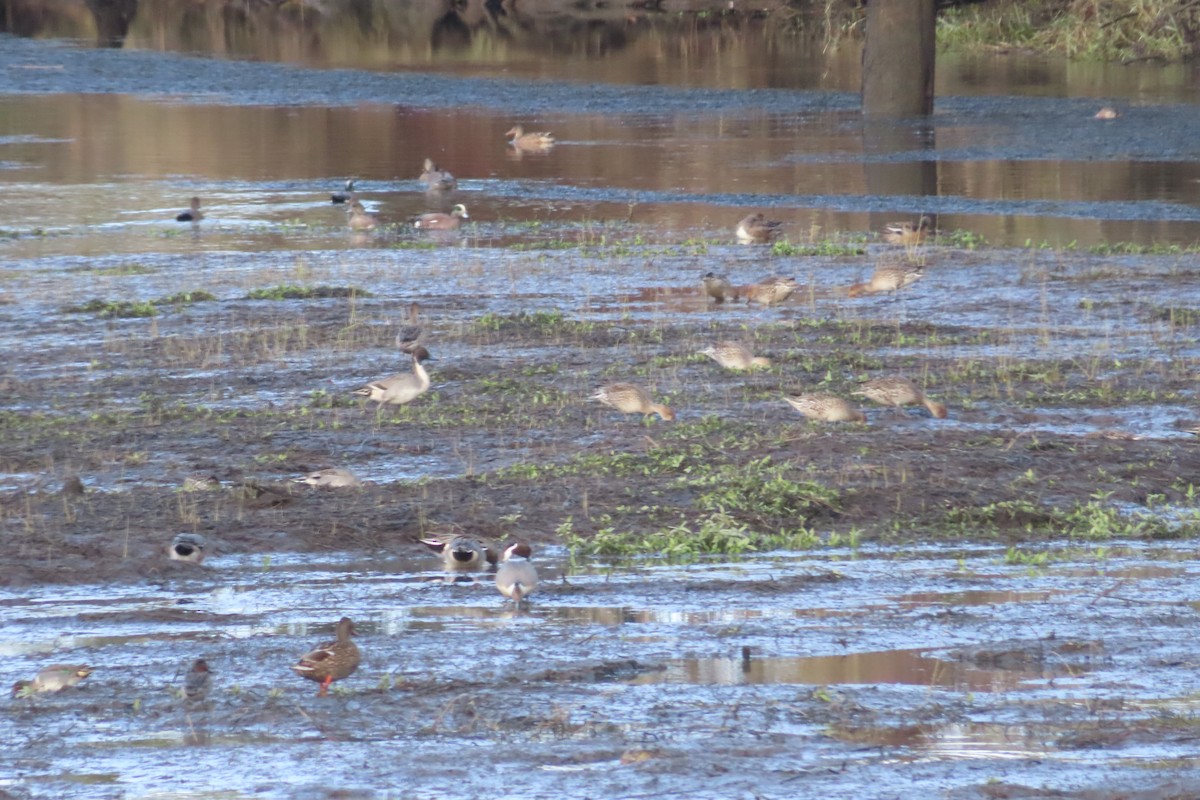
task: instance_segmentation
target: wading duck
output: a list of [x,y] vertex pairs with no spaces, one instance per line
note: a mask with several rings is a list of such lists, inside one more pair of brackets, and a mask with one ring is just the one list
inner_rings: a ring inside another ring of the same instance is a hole
[[344,468],[328,468],[311,472],[303,477],[294,479],[294,482],[320,487],[340,488],[361,486],[361,480],[349,470]]
[[702,276],[702,282],[706,295],[717,303],[722,303],[735,297],[734,289],[726,277],[716,275],[711,271]]
[[205,659],[201,658],[195,660],[185,678],[182,690],[184,699],[190,703],[198,703],[203,701],[207,696],[210,687],[212,674]]
[[471,572],[483,570],[496,563],[497,557],[490,549],[473,537],[459,534],[448,534],[444,535],[435,535],[419,540],[424,544],[441,555],[444,567],[448,572]]
[[203,219],[203,215],[200,209],[200,199],[197,197],[192,197],[190,203],[190,208],[178,214],[174,219],[179,222],[198,222]]
[[777,276],[773,276],[745,288],[746,303],[757,303],[764,306],[771,306],[786,301],[800,286],[794,278]]
[[864,414],[847,401],[834,395],[819,393],[804,394],[785,396],[785,400],[797,411],[805,417],[825,422],[867,422]]
[[611,407],[624,414],[640,414],[645,416],[656,414],[666,422],[675,419],[675,412],[668,406],[654,402],[646,390],[635,384],[622,382],[610,384],[602,387],[588,398]]
[[537,589],[538,579],[536,570],[529,560],[532,554],[531,547],[524,543],[514,543],[504,550],[495,578],[496,585],[501,594],[518,605]]
[[755,357],[750,349],[738,342],[730,341],[721,341],[704,349],[700,353],[711,358],[724,368],[734,370],[750,370],[758,368],[769,368],[771,364],[769,359],[762,357]]
[[195,533],[180,533],[175,536],[168,549],[169,560],[173,560],[199,564],[204,561],[205,555],[206,540],[202,535]]
[[947,416],[946,406],[929,398],[908,379],[900,376],[890,376],[873,379],[867,382],[852,394],[865,397],[879,404],[899,408],[906,405],[924,405],[935,418],[942,419]]
[[411,372],[397,374],[368,384],[352,393],[363,396],[372,401],[382,404],[402,405],[412,401],[428,390],[431,384],[429,376],[418,357],[414,353]]
[[923,266],[878,266],[868,281],[854,284],[848,288],[848,297],[858,297],[864,295],[891,292],[896,292],[923,277]]
[[15,683],[12,689],[12,697],[25,697],[36,693],[51,692],[58,692],[78,684],[92,674],[93,669],[86,665],[54,664],[41,669],[33,680],[20,680]]
[[319,645],[305,655],[291,668],[304,678],[320,683],[319,696],[325,696],[330,685],[335,681],[345,679],[354,673],[360,664],[361,656],[359,649],[350,637],[357,632],[350,618],[344,616],[336,625],[336,640]]
[[884,241],[891,244],[897,244],[911,247],[922,244],[928,235],[932,223],[928,216],[923,215],[915,225],[907,221],[886,224],[881,235]]

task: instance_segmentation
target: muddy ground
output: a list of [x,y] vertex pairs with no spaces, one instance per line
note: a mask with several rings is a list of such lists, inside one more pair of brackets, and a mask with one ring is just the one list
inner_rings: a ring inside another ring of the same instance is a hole
[[[4,705],[13,796],[142,796],[138,787],[233,795],[449,797],[517,781],[525,795],[911,797],[904,783],[958,797],[1192,797],[1192,648],[1196,445],[1192,425],[1193,313],[1179,298],[1195,280],[1190,256],[1104,258],[1090,255],[926,248],[927,277],[897,297],[846,298],[842,289],[894,254],[870,243],[858,255],[781,257],[721,243],[478,252],[466,238],[432,250],[386,246],[237,260],[201,251],[97,260],[73,268],[10,273],[1,314],[10,336],[28,336],[4,367],[4,647],[15,679],[50,661],[90,661],[98,672],[77,690]],[[506,608],[488,583],[446,584],[418,538],[450,529],[533,542],[545,583],[528,613]],[[868,407],[868,424],[807,424],[782,402],[782,392],[814,387],[846,395],[868,376],[909,374],[950,407],[948,418]],[[406,408],[377,410],[349,392],[403,365],[393,340],[418,301],[434,389]],[[366,663],[327,700],[286,669],[345,612],[358,620]],[[696,279],[711,267],[746,281],[764,272],[795,273],[808,290],[777,309],[710,304]],[[598,384],[636,379],[679,410],[673,423],[624,418],[585,400]],[[679,553],[716,530],[755,537],[786,534],[803,549],[725,556]],[[739,338],[774,360],[769,371],[727,373],[696,351],[718,338]],[[149,300],[205,289],[215,299],[160,305],[149,319],[75,310],[87,296]],[[668,531],[677,557],[587,555],[588,540]],[[172,693],[192,656],[212,662],[219,686],[204,707],[186,708]],[[325,466],[346,466],[367,481],[362,489],[314,490],[289,480]],[[163,548],[182,530],[207,536],[211,557],[200,567],[167,561]],[[247,300],[254,289],[290,285],[354,288],[356,296]],[[215,475],[219,491],[182,492],[184,477]],[[568,560],[564,535],[582,548]]]

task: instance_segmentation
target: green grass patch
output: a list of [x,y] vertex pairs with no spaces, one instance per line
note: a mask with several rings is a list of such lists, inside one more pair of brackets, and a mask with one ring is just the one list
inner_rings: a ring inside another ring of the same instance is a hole
[[937,29],[938,46],[944,51],[975,52],[986,50],[1025,50],[1077,59],[1131,62],[1145,60],[1176,62],[1195,56],[1200,35],[1200,5],[1174,0],[1131,0],[1117,4],[1106,0],[1009,0],[946,9],[940,14]]
[[469,326],[474,333],[506,333],[532,335],[541,337],[548,335],[574,335],[591,333],[596,327],[596,323],[569,319],[560,311],[524,311],[514,314],[503,314],[487,313],[476,319]]
[[244,299],[251,300],[280,300],[340,298],[355,297],[373,297],[371,293],[358,287],[320,286],[301,286],[288,284],[272,287],[256,289],[248,292]]
[[717,512],[667,528],[642,533],[605,528],[589,536],[576,535],[570,520],[559,527],[557,532],[574,559],[580,556],[632,557],[651,555],[675,561],[685,561],[708,555],[733,555],[781,549],[792,550],[811,549],[821,542],[815,534],[803,528],[772,533],[761,533],[751,530],[746,524],[723,512]]
[[103,318],[140,318],[153,317],[158,313],[153,301],[137,301],[92,299],[81,304],[69,306],[62,308],[63,313],[91,313]]
[[805,244],[795,244],[785,241],[775,241],[770,249],[773,256],[823,256],[830,257],[863,255],[867,252],[865,246],[859,243],[850,243],[833,240],[824,240],[813,243]]

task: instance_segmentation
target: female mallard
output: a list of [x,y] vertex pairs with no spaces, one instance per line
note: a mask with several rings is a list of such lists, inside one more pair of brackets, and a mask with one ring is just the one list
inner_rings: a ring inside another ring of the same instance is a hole
[[728,279],[724,276],[718,276],[712,272],[708,272],[702,276],[702,282],[707,296],[719,304],[724,302],[728,299],[735,297],[734,290]]
[[721,341],[699,352],[711,358],[724,368],[734,370],[752,370],[758,368],[769,368],[771,364],[769,359],[762,357],[755,357],[750,349],[741,343],[733,341]]
[[868,281],[854,284],[848,288],[848,297],[858,297],[863,295],[898,291],[923,277],[923,266],[878,266]]
[[376,215],[367,211],[358,199],[351,198],[347,204],[347,224],[353,230],[371,230],[378,226],[378,219]]
[[457,187],[457,182],[453,175],[448,171],[440,169],[431,159],[425,158],[423,167],[423,171],[418,180],[426,186],[426,190],[430,192],[451,191]]
[[797,395],[785,396],[785,400],[798,412],[808,418],[826,422],[867,422],[864,414],[847,401],[834,395],[819,393],[810,393]]
[[622,382],[604,386],[588,399],[597,401],[609,406],[624,414],[641,414],[645,416],[656,414],[665,421],[672,421],[676,415],[673,409],[668,406],[654,402],[646,390],[635,384]]
[[860,389],[851,394],[865,397],[879,404],[899,408],[906,405],[924,405],[935,418],[942,419],[948,415],[946,406],[929,398],[908,379],[900,376],[891,376],[873,379],[863,384]]
[[344,616],[336,625],[336,640],[319,645],[305,655],[291,668],[304,678],[320,683],[319,696],[325,696],[329,687],[333,681],[345,679],[355,672],[361,661],[360,651],[350,637],[356,633],[352,620]]

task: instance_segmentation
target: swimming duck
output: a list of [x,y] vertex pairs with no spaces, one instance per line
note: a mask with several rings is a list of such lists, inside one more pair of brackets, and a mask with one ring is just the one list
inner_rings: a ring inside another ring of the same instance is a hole
[[303,677],[320,683],[319,696],[325,696],[329,687],[333,681],[345,679],[355,672],[361,661],[360,651],[350,637],[356,633],[352,620],[347,617],[342,617],[336,627],[336,639],[318,646],[304,655],[292,669]]
[[519,149],[533,152],[550,150],[556,143],[555,137],[549,132],[540,131],[526,133],[521,125],[515,125],[504,135],[509,138],[510,145]]
[[518,542],[511,545],[504,550],[495,578],[496,586],[501,593],[518,605],[537,589],[538,579],[536,569],[529,560],[532,554],[531,547],[525,543]]
[[605,385],[588,399],[597,401],[611,407],[624,414],[641,414],[646,416],[656,414],[665,421],[672,421],[676,415],[673,409],[665,405],[654,402],[648,392],[636,384],[622,382]]
[[450,572],[469,572],[482,570],[496,563],[497,557],[493,551],[473,537],[457,534],[448,534],[444,535],[433,535],[419,540],[442,556],[445,569]]
[[890,376],[873,379],[863,384],[860,389],[851,393],[858,396],[863,396],[879,404],[899,408],[905,405],[924,405],[935,418],[942,419],[947,416],[946,406],[929,398],[908,379],[900,376]]
[[426,186],[426,190],[433,192],[454,190],[457,186],[456,178],[448,171],[440,169],[430,158],[425,158],[423,167],[423,171],[418,180]]
[[335,204],[340,204],[345,203],[354,198],[355,179],[348,179],[345,183],[344,191],[331,194],[331,202]]
[[203,215],[200,209],[200,199],[197,197],[192,197],[190,203],[190,208],[178,214],[174,219],[179,222],[198,222],[203,219]]
[[344,468],[329,468],[314,471],[301,478],[292,479],[295,482],[320,487],[340,488],[347,487],[357,487],[362,485],[361,480],[349,470]]
[[462,204],[456,204],[449,214],[438,212],[433,212],[420,215],[414,221],[414,227],[424,230],[453,230],[458,229],[463,219],[470,219],[466,207]]
[[719,304],[735,296],[733,287],[725,276],[716,276],[713,272],[709,272],[702,276],[702,282],[707,296],[713,299]]
[[366,211],[361,202],[353,198],[347,202],[347,224],[353,230],[370,230],[376,228],[378,224],[378,219],[376,215]]
[[777,236],[783,223],[780,221],[767,219],[762,213],[755,213],[740,220],[736,228],[736,236],[741,243],[764,243],[769,242]]
[[922,215],[916,225],[909,221],[892,223],[885,225],[882,236],[885,242],[892,244],[898,244],[906,246],[914,246],[922,244],[927,236],[932,223],[928,216]]
[[798,412],[808,418],[826,422],[867,422],[864,414],[847,401],[834,395],[819,393],[809,393],[797,395],[785,396],[785,400]]
[[78,684],[92,674],[93,669],[86,665],[53,664],[40,670],[33,680],[20,680],[15,683],[12,689],[13,698],[29,696],[35,693],[52,692],[58,692]]
[[711,358],[724,368],[734,370],[751,370],[757,368],[768,368],[771,364],[769,359],[762,357],[755,357],[750,349],[738,342],[730,341],[721,341],[704,349],[700,353]]
[[794,278],[778,276],[772,276],[746,288],[744,292],[748,303],[753,302],[766,306],[770,306],[787,300],[800,286]]
[[194,661],[191,668],[185,677],[183,688],[183,698],[190,703],[203,701],[206,697],[210,687],[212,674],[204,658],[199,658]]
[[204,562],[206,541],[202,535],[195,533],[185,533],[176,534],[168,550],[169,559],[198,564]]
[[1098,110],[1094,116],[1094,119],[1106,121],[1117,119],[1121,116],[1120,112],[1115,108],[1106,106]]
[[848,288],[848,297],[857,297],[868,294],[895,292],[923,278],[923,266],[878,266],[868,281],[854,284]]
[[365,396],[376,403],[401,405],[412,401],[428,390],[431,384],[429,376],[418,357],[414,353],[411,372],[397,374],[367,384],[352,394]]

